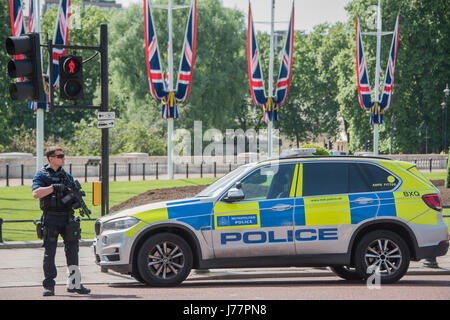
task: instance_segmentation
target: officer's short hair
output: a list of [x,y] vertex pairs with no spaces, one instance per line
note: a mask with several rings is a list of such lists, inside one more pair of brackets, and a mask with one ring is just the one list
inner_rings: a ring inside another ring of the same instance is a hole
[[51,147],[47,150],[46,155],[46,156],[49,161],[49,157],[53,156],[54,155],[56,151],[63,151],[61,147],[56,146],[52,146],[54,147]]

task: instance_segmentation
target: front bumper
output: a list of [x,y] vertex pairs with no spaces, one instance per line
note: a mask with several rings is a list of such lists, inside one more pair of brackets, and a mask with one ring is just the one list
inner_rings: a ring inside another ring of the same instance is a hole
[[105,231],[96,236],[93,246],[96,264],[105,268],[122,273],[131,273],[130,256],[132,241],[133,237],[126,237],[126,230],[120,231]]

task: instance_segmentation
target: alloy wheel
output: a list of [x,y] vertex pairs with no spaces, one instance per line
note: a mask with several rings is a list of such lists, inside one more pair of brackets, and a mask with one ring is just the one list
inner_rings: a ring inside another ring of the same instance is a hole
[[390,275],[396,272],[400,268],[402,261],[402,252],[399,246],[392,240],[382,238],[384,239],[377,239],[370,243],[365,253],[364,257],[367,268],[372,271],[378,270],[381,275]]
[[163,241],[156,244],[150,251],[148,257],[148,263],[147,265],[149,270],[153,276],[166,280],[177,276],[180,271],[184,268],[185,261],[185,257],[183,252],[180,247],[176,244],[169,241]]

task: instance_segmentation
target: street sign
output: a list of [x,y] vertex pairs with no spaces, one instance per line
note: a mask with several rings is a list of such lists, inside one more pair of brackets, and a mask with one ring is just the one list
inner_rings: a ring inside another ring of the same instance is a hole
[[97,127],[98,128],[100,129],[113,128],[115,127],[115,120],[113,119],[109,120],[98,120]]
[[98,112],[97,117],[98,120],[114,120],[115,118],[115,112]]

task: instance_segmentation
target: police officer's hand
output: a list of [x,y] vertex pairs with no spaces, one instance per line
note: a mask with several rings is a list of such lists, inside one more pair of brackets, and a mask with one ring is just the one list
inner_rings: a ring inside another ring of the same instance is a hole
[[52,184],[55,193],[60,193],[64,192],[65,188],[65,185],[63,184]]

